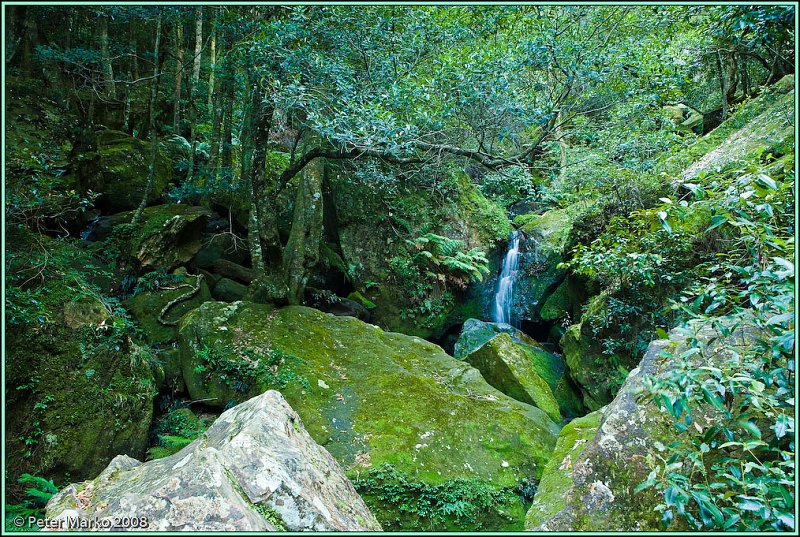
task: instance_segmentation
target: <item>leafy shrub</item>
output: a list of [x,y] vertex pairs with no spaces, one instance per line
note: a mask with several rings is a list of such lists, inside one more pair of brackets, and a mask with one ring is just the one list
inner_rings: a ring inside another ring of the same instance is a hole
[[[676,515],[684,518],[693,529],[764,531],[790,531],[795,529],[794,511],[795,453],[794,438],[794,288],[793,195],[794,173],[789,168],[768,174],[759,161],[725,174],[708,177],[704,186],[688,185],[693,204],[710,203],[717,209],[709,229],[724,226],[737,233],[726,250],[694,270],[700,280],[674,301],[673,307],[690,317],[712,323],[715,315],[729,314],[755,324],[761,334],[753,345],[725,360],[715,360],[697,340],[690,340],[690,349],[678,356],[671,356],[675,364],[664,375],[649,379],[646,395],[673,418],[675,427],[682,433],[661,460],[650,460],[653,470],[639,489],[654,487],[664,498],[657,507],[667,525]],[[709,428],[698,424],[698,415],[713,410],[717,417]],[[724,336],[733,329],[721,326]]]

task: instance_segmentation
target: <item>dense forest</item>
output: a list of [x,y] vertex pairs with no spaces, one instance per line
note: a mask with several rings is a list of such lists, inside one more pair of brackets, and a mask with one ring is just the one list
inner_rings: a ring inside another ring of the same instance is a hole
[[795,13],[793,5],[748,6],[328,6],[324,5],[4,6],[4,126],[5,530],[81,528],[216,531],[518,531],[795,530]]

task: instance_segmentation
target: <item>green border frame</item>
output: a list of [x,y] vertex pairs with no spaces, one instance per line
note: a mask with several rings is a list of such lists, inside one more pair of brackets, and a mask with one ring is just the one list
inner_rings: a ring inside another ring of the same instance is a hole
[[[6,6],[35,6],[39,5],[62,6],[112,5],[127,6],[159,6],[236,5],[283,5],[288,6],[305,5],[377,6],[381,5],[414,6],[488,6],[561,5],[581,5],[661,6],[676,5],[717,6],[726,5],[788,5],[797,6],[797,2],[777,1],[725,2],[701,0],[697,1],[638,1],[569,1],[563,2],[549,1],[444,1],[440,2],[430,1],[330,1],[240,2],[182,1],[169,2],[157,1],[130,2],[76,1],[65,2],[43,1],[14,1],[2,2],[3,10],[1,15],[3,39],[1,48],[3,54],[2,77],[5,81],[5,38]],[[5,91],[2,92],[2,104],[2,159],[3,179],[0,191],[4,210],[0,216],[0,236],[3,245],[1,274],[2,278],[2,307],[2,326],[0,333],[3,343],[2,356],[3,360],[0,366],[3,410],[5,406],[5,261],[6,226],[5,217],[5,172],[6,168],[5,149],[6,115]],[[392,535],[554,535],[572,535],[576,533],[595,534],[592,532],[390,532],[315,532],[321,535],[382,535],[388,533]],[[663,535],[692,535],[699,533],[706,535],[731,535],[731,532],[606,532],[602,534]],[[141,535],[227,535],[231,532],[156,532],[148,531],[135,533]],[[3,473],[0,479],[2,490],[6,491],[5,459],[6,433],[5,420],[0,435]],[[795,268],[798,264],[797,240],[798,199],[797,183],[795,183],[794,218]],[[799,64],[797,36],[799,27],[797,13],[795,13],[795,78]],[[795,91],[794,113],[796,145],[798,130],[798,95]],[[53,535],[97,535],[97,533],[76,531],[72,532],[47,532]],[[791,532],[759,532],[764,535],[791,535]],[[797,415],[795,410],[795,443],[796,449],[798,444]],[[796,370],[800,353],[795,343],[794,357]],[[102,532],[108,535],[130,535],[130,532]],[[794,169],[796,181],[798,174],[798,159],[795,155]],[[800,287],[795,276],[795,299]],[[798,478],[796,473],[795,480],[795,498],[797,492]],[[290,535],[302,535],[302,532],[283,532]],[[795,394],[798,387],[798,378],[795,373]],[[1,512],[5,520],[5,502]],[[258,534],[261,532],[238,532],[246,534]],[[796,503],[795,518],[797,520],[798,508]]]

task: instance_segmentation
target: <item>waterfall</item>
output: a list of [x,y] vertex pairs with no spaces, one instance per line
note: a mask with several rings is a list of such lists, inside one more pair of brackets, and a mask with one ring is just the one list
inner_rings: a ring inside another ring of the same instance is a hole
[[517,231],[512,231],[509,243],[508,251],[503,262],[495,296],[495,306],[493,311],[492,320],[497,323],[503,323],[517,326],[512,320],[512,311],[513,287],[517,272],[519,263],[519,256],[521,233]]

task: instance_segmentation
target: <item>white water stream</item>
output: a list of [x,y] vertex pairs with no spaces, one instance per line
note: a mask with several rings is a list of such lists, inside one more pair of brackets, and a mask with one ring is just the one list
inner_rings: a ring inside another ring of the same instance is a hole
[[500,276],[498,281],[492,320],[497,323],[503,323],[517,326],[512,320],[512,310],[513,288],[519,264],[519,256],[521,233],[517,231],[512,231],[508,251],[503,262]]

